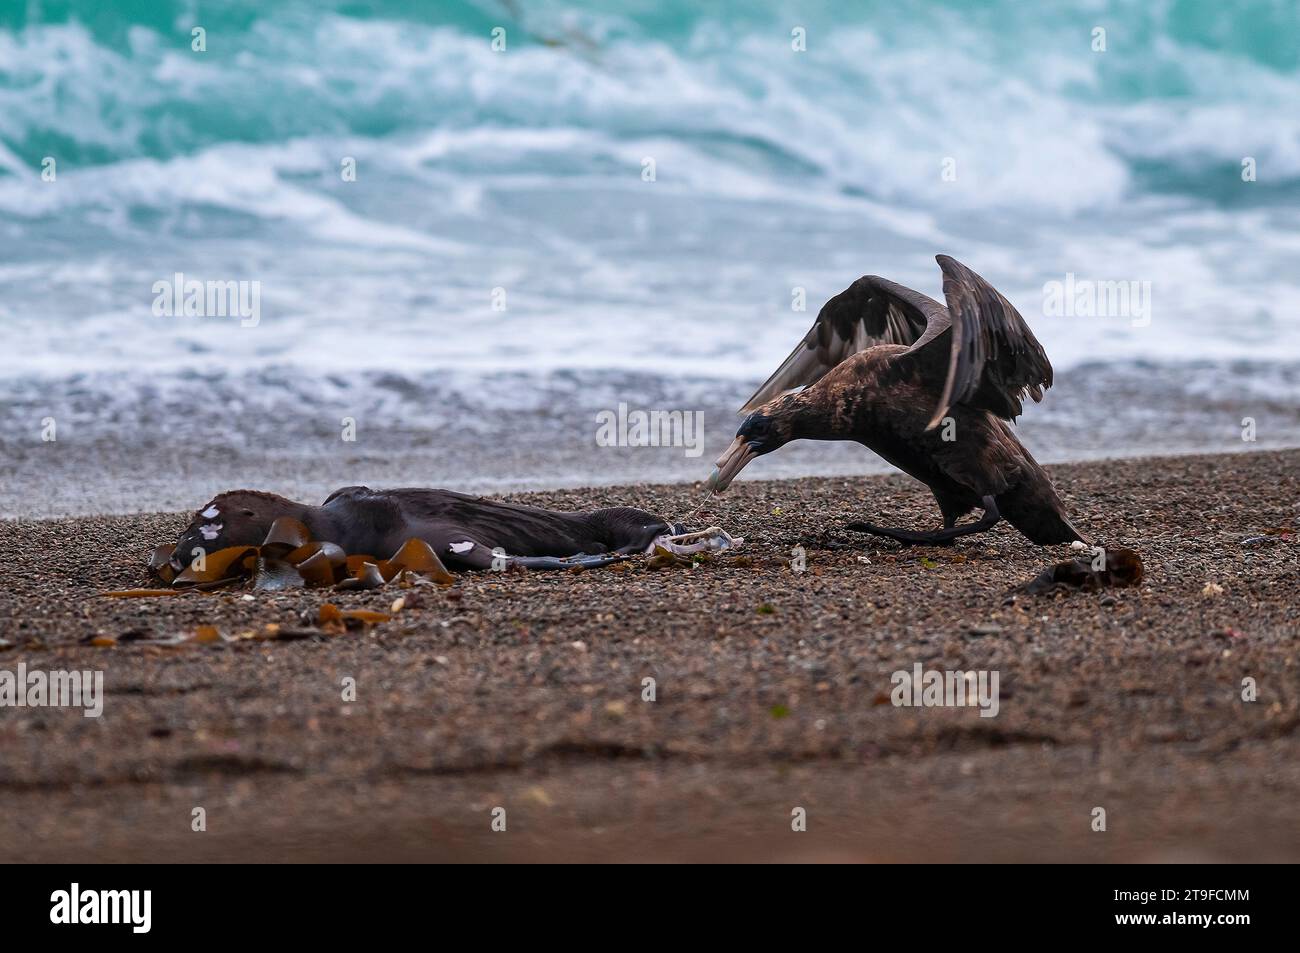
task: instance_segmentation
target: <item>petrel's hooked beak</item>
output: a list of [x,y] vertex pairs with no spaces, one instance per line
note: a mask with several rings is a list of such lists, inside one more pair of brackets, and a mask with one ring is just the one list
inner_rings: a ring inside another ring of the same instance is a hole
[[737,436],[729,447],[717,461],[715,467],[706,484],[706,489],[716,493],[725,491],[737,474],[753,459],[760,454],[745,437]]

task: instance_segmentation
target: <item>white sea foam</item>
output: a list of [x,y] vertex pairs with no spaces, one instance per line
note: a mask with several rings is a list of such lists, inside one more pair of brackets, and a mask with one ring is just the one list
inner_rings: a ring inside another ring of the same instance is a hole
[[[73,20],[0,33],[0,399],[42,383],[47,394],[74,393],[88,380],[135,408],[161,388],[216,388],[225,399],[259,400],[221,382],[313,381],[329,407],[334,380],[374,379],[481,414],[511,381],[564,380],[567,373],[655,390],[676,379],[727,382],[740,398],[789,351],[825,300],[863,273],[882,274],[940,298],[936,251],[955,255],[991,280],[1021,309],[1060,371],[1104,361],[1165,367],[1271,361],[1284,369],[1300,361],[1295,262],[1300,243],[1300,76],[1271,60],[1197,38],[1214,28],[1178,10],[1131,14],[1102,3],[1096,16],[1124,16],[1105,55],[1088,50],[1088,36],[1024,4],[983,17],[921,17],[881,7],[869,18],[810,19],[807,53],[789,50],[789,12],[750,5],[727,16],[670,4],[680,28],[645,27],[642,16],[530,3],[504,54],[492,53],[480,8],[459,7],[437,22],[363,19],[322,6],[280,5],[213,33],[210,53],[191,55],[181,12],[173,33],[152,20],[111,37]],[[259,281],[262,318],[255,329],[227,319],[153,316],[151,286],[180,272],[199,281]],[[1083,280],[1150,283],[1150,323],[1139,327],[1121,317],[1053,317],[1044,313],[1044,286],[1072,274]],[[552,384],[511,389],[500,406],[566,398]],[[392,399],[383,412],[419,420],[419,401]],[[41,180],[40,159],[57,151],[57,181]],[[428,390],[428,375],[457,382],[452,395]],[[1258,160],[1258,182],[1241,181],[1242,157]],[[357,159],[356,182],[340,177],[342,158]],[[112,401],[98,399],[78,412],[108,414]],[[655,160],[654,182],[642,179],[643,159]],[[493,289],[504,290],[506,310],[493,310]],[[956,180],[941,176],[945,158],[955,160]],[[790,308],[802,288],[808,310]],[[1195,386],[1171,374],[1165,386]]]

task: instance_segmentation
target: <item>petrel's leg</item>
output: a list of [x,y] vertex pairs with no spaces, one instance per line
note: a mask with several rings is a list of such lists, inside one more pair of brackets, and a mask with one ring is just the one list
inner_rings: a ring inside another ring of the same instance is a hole
[[867,522],[857,522],[848,524],[847,529],[871,534],[893,539],[905,545],[947,545],[959,537],[989,530],[1002,519],[993,496],[986,496],[982,498],[984,514],[977,522],[956,526],[949,526],[943,529],[930,532],[921,532],[879,527]]

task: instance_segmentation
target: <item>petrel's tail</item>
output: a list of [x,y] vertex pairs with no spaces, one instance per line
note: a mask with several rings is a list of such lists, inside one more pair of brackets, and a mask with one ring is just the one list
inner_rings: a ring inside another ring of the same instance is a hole
[[1034,543],[1044,545],[1081,541],[1088,542],[1067,516],[1064,506],[1045,472],[1030,457],[1022,473],[1022,478],[1011,488],[996,498],[1001,515]]

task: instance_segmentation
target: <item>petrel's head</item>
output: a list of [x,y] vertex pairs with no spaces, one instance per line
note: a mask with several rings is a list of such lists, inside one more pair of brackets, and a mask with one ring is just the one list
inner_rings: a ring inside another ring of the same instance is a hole
[[754,458],[777,449],[792,439],[792,421],[786,412],[790,401],[790,397],[781,397],[764,405],[744,419],[732,443],[717,461],[706,486],[714,492],[721,493],[727,488],[738,473]]

